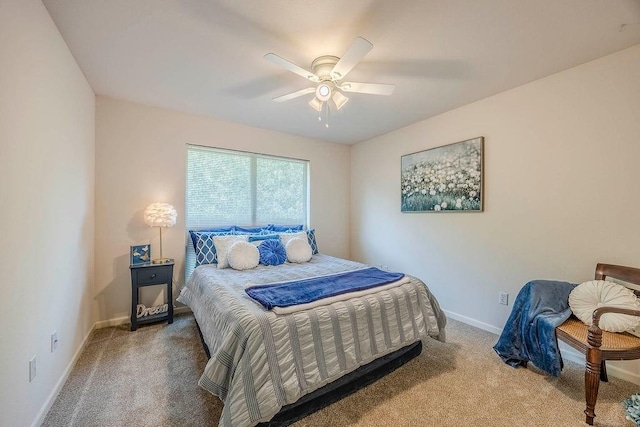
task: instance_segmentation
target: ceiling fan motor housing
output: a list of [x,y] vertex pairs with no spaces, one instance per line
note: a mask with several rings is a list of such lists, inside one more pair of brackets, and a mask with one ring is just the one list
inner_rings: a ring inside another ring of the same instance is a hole
[[340,59],[338,57],[330,55],[326,55],[317,58],[313,61],[311,66],[313,71],[322,81],[327,80],[333,80],[331,76],[331,72]]

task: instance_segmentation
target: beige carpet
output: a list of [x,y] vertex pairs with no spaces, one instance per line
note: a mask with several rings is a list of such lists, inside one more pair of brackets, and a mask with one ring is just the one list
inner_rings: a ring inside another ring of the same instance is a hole
[[[583,367],[568,362],[560,378],[549,378],[533,368],[516,370],[502,363],[491,348],[497,340],[497,336],[450,319],[447,328],[448,342],[444,344],[428,339],[421,355],[396,371],[362,390],[296,423],[295,427],[330,426],[554,426],[583,426]],[[179,316],[172,325],[158,324],[142,327],[132,334],[125,326],[99,330],[95,332],[44,422],[44,426],[200,426],[217,425],[222,406],[220,400],[197,387],[197,381],[206,361],[192,316]],[[621,401],[639,390],[638,386],[613,378],[610,382],[601,384],[596,413],[596,425],[617,427],[634,425],[625,419]]]

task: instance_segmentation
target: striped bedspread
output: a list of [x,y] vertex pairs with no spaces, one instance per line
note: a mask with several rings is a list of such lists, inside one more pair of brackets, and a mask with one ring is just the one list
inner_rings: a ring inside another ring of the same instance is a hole
[[428,336],[444,341],[445,318],[437,302],[424,283],[412,277],[407,283],[369,295],[286,315],[279,315],[267,310],[248,296],[244,290],[247,283],[273,283],[361,269],[367,266],[355,262],[318,254],[310,262],[301,264],[285,264],[275,267],[261,266],[253,270],[239,271],[203,266],[197,268],[177,299],[191,308],[212,355],[199,381],[201,386],[225,402],[219,426],[252,426],[270,419],[284,406],[373,360]]

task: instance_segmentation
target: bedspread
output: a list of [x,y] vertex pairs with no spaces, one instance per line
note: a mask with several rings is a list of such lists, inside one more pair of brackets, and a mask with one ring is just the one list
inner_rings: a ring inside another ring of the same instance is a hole
[[373,360],[428,336],[444,341],[445,318],[437,302],[424,283],[411,276],[408,283],[370,295],[286,315],[279,315],[267,310],[247,295],[244,289],[248,282],[271,283],[299,279],[366,268],[363,264],[319,254],[308,263],[283,265],[275,267],[260,266],[252,270],[217,269],[211,265],[197,267],[177,300],[191,307],[212,355],[198,383],[225,403],[219,426],[251,426],[270,419],[284,406]]

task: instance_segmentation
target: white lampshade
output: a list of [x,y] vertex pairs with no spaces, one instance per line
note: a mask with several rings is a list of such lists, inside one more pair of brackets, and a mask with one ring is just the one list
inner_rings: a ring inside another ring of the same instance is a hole
[[175,209],[172,205],[165,203],[153,203],[147,207],[144,212],[144,220],[147,225],[161,227],[170,227],[176,224],[177,214]]

